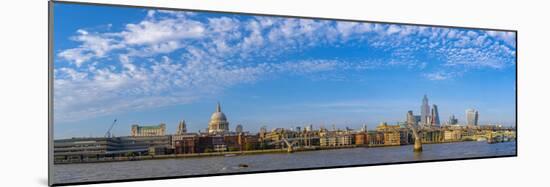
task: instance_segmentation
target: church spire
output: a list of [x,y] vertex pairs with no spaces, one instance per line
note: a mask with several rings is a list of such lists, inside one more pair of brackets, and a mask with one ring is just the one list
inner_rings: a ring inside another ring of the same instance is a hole
[[219,102],[217,102],[217,105],[216,112],[221,112],[221,107]]

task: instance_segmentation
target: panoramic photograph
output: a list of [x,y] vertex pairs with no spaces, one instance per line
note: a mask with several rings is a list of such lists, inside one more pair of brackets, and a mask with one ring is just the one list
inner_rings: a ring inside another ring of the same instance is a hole
[[183,10],[63,3],[54,3],[51,28],[52,84],[53,145],[51,170],[54,184],[66,184],[175,177],[182,177],[306,169],[516,156],[517,152],[516,135],[516,35],[515,31],[293,17]]

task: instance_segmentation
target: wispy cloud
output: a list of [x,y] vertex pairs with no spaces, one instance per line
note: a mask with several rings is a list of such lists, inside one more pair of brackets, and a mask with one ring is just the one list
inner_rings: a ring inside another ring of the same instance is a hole
[[94,33],[90,33],[84,30],[77,30],[77,36],[72,37],[70,39],[80,43],[79,47],[64,50],[58,54],[58,56],[70,62],[72,62],[79,67],[83,63],[93,59],[101,58],[106,56],[107,52],[124,47],[124,46],[112,38],[104,37],[100,34]]
[[423,74],[423,76],[430,80],[433,80],[438,81],[451,79],[458,75],[456,74],[458,73],[451,73],[440,71],[436,72],[428,73]]
[[[405,67],[423,69],[427,66],[431,66],[435,73],[423,73],[424,77],[430,80],[445,80],[461,74],[451,71],[457,67],[464,69],[488,68],[499,69],[512,65],[515,61],[515,38],[514,33],[474,31],[470,30],[396,25],[269,17],[213,15],[205,18],[196,13],[180,11],[151,11],[146,12],[142,21],[125,24],[120,31],[90,31],[83,29],[78,30],[69,39],[79,44],[75,47],[60,50],[57,54],[55,74],[55,110],[56,120],[75,120],[118,112],[193,102],[198,99],[211,96],[235,85],[257,82],[266,76],[290,73],[301,75],[307,75],[348,70],[363,71],[379,67]],[[388,58],[348,59],[338,57],[318,59],[285,59],[289,54],[297,54],[316,47],[331,47],[338,48],[340,46],[363,46],[384,51]],[[439,60],[443,64],[432,64],[419,60],[418,53]]]

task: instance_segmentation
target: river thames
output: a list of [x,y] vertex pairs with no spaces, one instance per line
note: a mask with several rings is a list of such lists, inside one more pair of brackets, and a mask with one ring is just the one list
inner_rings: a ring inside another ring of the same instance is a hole
[[[422,153],[414,153],[411,145],[389,147],[337,149],[329,150],[271,154],[243,155],[228,157],[221,156],[217,157],[189,158],[133,161],[117,162],[54,165],[54,183],[66,183],[146,178],[229,173],[303,168],[341,166],[417,161],[497,156],[516,155],[516,142],[510,142],[491,144],[484,142],[459,142],[457,143],[435,144],[424,144]],[[245,164],[249,167],[239,167],[239,164]]]

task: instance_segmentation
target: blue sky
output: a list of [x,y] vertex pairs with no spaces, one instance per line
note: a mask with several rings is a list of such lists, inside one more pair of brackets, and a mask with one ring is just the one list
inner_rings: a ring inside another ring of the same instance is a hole
[[206,129],[210,115],[215,109],[215,102],[220,101],[232,128],[241,123],[246,130],[254,132],[264,125],[269,128],[303,126],[310,123],[316,128],[322,125],[328,127],[332,126],[358,128],[365,124],[372,128],[382,121],[393,123],[403,120],[408,109],[418,114],[423,94],[427,94],[431,104],[438,104],[442,122],[453,114],[465,123],[464,112],[468,107],[479,110],[481,123],[500,123],[512,126],[515,120],[515,32],[506,32],[385,24],[349,22],[196,12],[151,10],[147,9],[65,4],[56,3],[54,9],[54,137],[59,138],[78,136],[102,136],[115,117],[119,122],[112,132],[116,135],[128,135],[132,124],[157,124],[163,122],[167,124],[169,133],[174,133],[179,120],[186,120],[190,132]]

